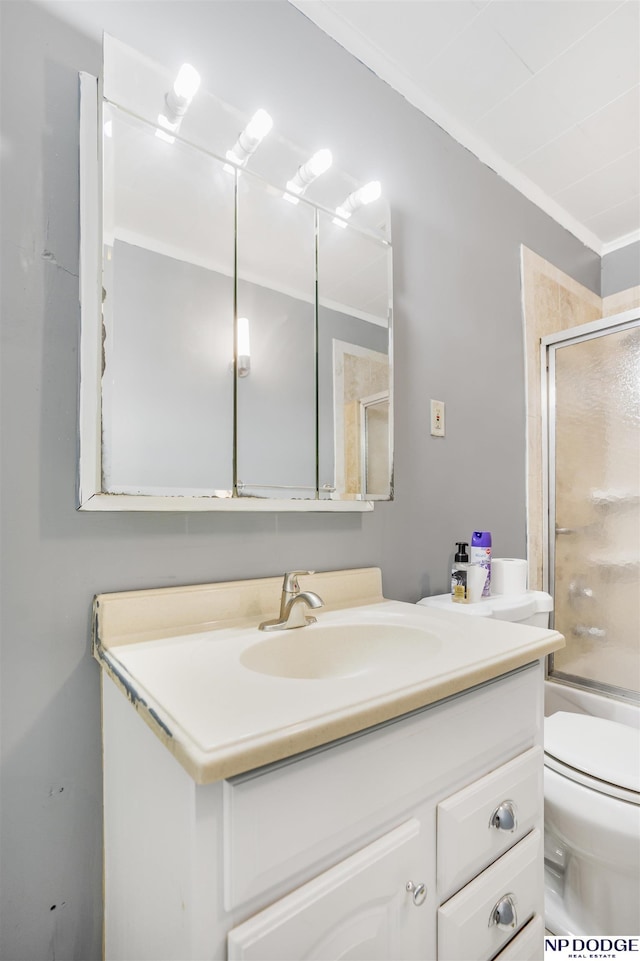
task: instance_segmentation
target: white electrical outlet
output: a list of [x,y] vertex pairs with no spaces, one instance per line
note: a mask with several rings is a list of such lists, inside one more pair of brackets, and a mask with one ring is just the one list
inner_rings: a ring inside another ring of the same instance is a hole
[[441,437],[445,436],[445,406],[444,402],[432,399],[430,402],[431,406],[431,435]]

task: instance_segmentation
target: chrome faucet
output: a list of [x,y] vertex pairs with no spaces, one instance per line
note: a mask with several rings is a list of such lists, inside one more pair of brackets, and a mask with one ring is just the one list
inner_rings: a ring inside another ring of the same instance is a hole
[[279,618],[263,622],[259,626],[260,630],[267,631],[291,629],[303,627],[316,622],[316,617],[306,615],[305,608],[316,609],[323,606],[324,602],[315,592],[309,591],[301,592],[297,576],[314,574],[314,571],[293,571],[285,574],[282,589]]

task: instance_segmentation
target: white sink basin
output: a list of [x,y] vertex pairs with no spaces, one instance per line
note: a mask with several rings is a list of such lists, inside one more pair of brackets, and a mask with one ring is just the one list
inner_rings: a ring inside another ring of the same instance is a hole
[[325,744],[421,708],[527,664],[562,646],[558,633],[486,618],[462,617],[454,613],[382,598],[380,571],[365,569],[322,573],[309,583],[328,604],[317,613],[317,623],[298,629],[264,634],[257,626],[264,618],[275,615],[280,578],[108,595],[97,597],[95,651],[104,669],[136,707],[158,737],[199,784],[224,779]]
[[367,623],[363,624],[315,625],[274,634],[265,639],[246,648],[240,657],[240,662],[244,667],[262,674],[286,678],[315,679],[334,679],[351,677],[371,672],[383,672],[392,668],[405,658],[422,661],[426,657],[432,656],[440,650],[441,643],[436,634],[422,628],[408,625]]

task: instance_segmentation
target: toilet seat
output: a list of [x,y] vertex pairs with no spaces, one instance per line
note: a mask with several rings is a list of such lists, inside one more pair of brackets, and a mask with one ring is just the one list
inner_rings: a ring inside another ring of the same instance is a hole
[[559,712],[545,719],[545,765],[573,781],[600,793],[640,806],[640,731],[623,724],[598,717],[563,712]]

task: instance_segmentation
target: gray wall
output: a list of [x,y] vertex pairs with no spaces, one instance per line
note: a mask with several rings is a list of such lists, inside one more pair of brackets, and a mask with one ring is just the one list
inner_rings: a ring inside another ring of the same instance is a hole
[[232,488],[233,438],[233,279],[220,273],[117,240],[103,275],[104,359],[103,392],[103,468],[106,490],[155,488],[227,490]]
[[[0,5],[2,36],[2,415],[3,512],[1,956],[5,959],[98,959],[101,955],[101,780],[99,674],[89,652],[90,604],[95,592],[277,574],[289,568],[381,565],[386,596],[410,600],[445,589],[452,544],[476,528],[492,530],[497,556],[525,553],[525,411],[519,267],[521,242],[599,293],[600,260],[284,2],[93,2],[34,5],[30,0],[4,0]],[[262,104],[304,146],[330,143],[339,165],[366,180],[380,177],[393,209],[395,291],[396,439],[396,502],[379,504],[370,515],[83,515],[75,511],[78,308],[78,69],[98,73],[102,28],[169,65],[188,60],[203,66],[203,84],[247,112]],[[427,413],[432,396],[447,403],[447,438],[430,438]],[[71,11],[91,22],[91,37],[59,19]]]
[[601,292],[603,297],[640,285],[640,240],[603,256],[602,261]]

